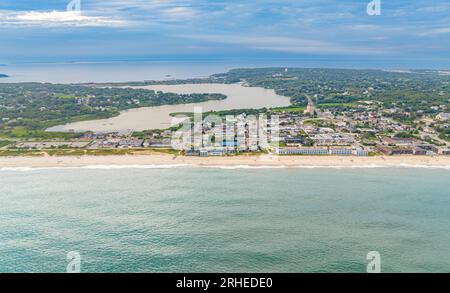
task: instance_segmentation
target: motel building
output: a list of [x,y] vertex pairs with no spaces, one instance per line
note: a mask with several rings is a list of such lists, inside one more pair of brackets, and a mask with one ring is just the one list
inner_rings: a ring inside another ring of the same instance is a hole
[[281,155],[328,155],[329,153],[328,149],[323,148],[277,148],[276,150],[276,154]]
[[355,150],[351,148],[276,148],[275,152],[279,155],[329,155],[348,156],[352,155],[359,156],[368,156],[369,154],[367,150],[357,149]]

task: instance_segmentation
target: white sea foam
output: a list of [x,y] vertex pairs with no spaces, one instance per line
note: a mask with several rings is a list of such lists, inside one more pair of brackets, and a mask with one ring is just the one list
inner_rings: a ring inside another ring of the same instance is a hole
[[6,167],[0,168],[0,172],[28,172],[44,170],[71,169],[103,170],[134,169],[161,169],[186,168],[199,168],[222,169],[228,170],[245,169],[365,169],[388,168],[401,168],[433,169],[450,170],[450,165],[429,165],[411,164],[379,165],[374,164],[364,165],[344,165],[346,166],[335,165],[268,165],[255,166],[249,165],[202,165],[180,164],[163,164],[161,165],[155,164],[149,165],[90,165],[78,167]]
[[438,165],[419,165],[413,164],[379,165],[371,164],[369,165],[346,165],[344,166],[334,165],[301,166],[292,166],[292,168],[309,169],[365,169],[388,168],[413,168],[434,169],[439,169],[450,170],[450,165],[446,165],[442,166]]
[[199,167],[201,167],[219,169],[226,169],[230,170],[239,169],[279,169],[290,168],[287,166],[270,166],[272,165],[261,166],[241,165],[222,165],[224,166],[218,165],[203,166],[205,165]]
[[208,166],[202,165],[196,167],[212,168],[221,169],[227,169],[231,170],[236,169],[366,169],[389,168],[413,168],[436,169],[441,169],[450,170],[450,165],[444,166],[434,165],[416,165],[410,164],[388,165],[382,165],[371,164],[367,165],[288,165],[263,165],[259,166],[245,165],[238,165],[232,166],[226,165],[222,166],[218,165],[212,165]]
[[76,169],[81,169],[102,170],[125,169],[167,169],[185,167],[190,165],[182,164],[173,164],[169,165],[167,164],[165,165],[92,165],[77,167],[8,167],[0,168],[0,173],[1,171],[8,172],[27,172],[45,170],[56,170],[61,169],[65,170]]
[[377,165],[350,165],[346,166],[332,165],[313,165],[307,166],[300,165],[296,166],[292,166],[291,168],[300,169],[360,169],[360,168],[365,169],[382,168],[387,166]]
[[47,169],[57,169],[55,168],[42,168],[24,167],[3,167],[5,168],[0,168],[0,171],[5,172],[28,172],[40,170]]
[[[434,166],[430,165],[426,165],[410,164],[400,164],[395,166],[398,166],[396,167],[411,168],[416,168],[433,169],[441,169],[450,170],[450,165]],[[393,166],[390,167],[394,167],[394,164]]]
[[155,164],[153,165],[92,165],[80,167],[80,168],[85,169],[109,170],[112,169],[167,169],[185,167],[190,166],[186,164],[171,164],[159,165]]

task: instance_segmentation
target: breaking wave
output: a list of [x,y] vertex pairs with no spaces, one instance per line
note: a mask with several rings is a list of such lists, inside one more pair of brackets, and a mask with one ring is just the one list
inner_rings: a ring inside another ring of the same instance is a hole
[[427,165],[411,164],[381,165],[372,164],[366,165],[346,165],[342,166],[338,165],[264,165],[213,165],[191,164],[151,164],[149,165],[93,165],[69,167],[4,167],[0,168],[0,172],[29,172],[43,170],[52,170],[61,169],[65,170],[74,169],[99,170],[139,169],[163,169],[186,168],[203,168],[228,170],[247,169],[364,169],[387,168],[406,168],[429,169],[433,169],[450,170],[450,165]]

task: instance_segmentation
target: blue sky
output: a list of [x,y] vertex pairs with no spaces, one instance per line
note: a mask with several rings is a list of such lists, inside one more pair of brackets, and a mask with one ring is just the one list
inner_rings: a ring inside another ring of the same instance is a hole
[[168,0],[81,0],[81,13],[66,12],[66,6],[71,0],[0,0],[0,63],[33,62],[128,60],[279,60],[320,60],[325,64],[330,60],[352,64],[358,67],[370,67],[380,65],[387,67],[448,68],[450,64],[450,0],[381,0],[382,12],[380,16],[369,16],[365,9],[370,0],[280,0],[270,1]]

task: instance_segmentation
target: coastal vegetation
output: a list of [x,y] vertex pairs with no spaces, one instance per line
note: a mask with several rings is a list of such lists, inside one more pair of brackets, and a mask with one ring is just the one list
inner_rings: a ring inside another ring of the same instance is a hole
[[278,95],[290,97],[292,106],[300,108],[306,107],[308,95],[314,99],[318,108],[340,108],[345,109],[354,107],[360,101],[380,103],[384,108],[400,108],[406,113],[414,113],[421,110],[426,114],[433,113],[433,108],[443,104],[449,105],[450,93],[450,75],[444,75],[434,70],[412,70],[403,72],[380,70],[336,69],[314,68],[276,68],[256,68],[234,69],[228,72],[213,75],[208,78],[203,78],[180,80],[135,82],[121,83],[112,83],[100,84],[104,86],[140,86],[160,84],[174,85],[179,84],[212,83],[241,83],[245,86],[258,87],[275,90]]
[[0,148],[10,145],[12,142],[13,141],[4,140],[0,140]]
[[106,156],[129,155],[148,155],[161,154],[180,155],[180,151],[171,149],[160,148],[156,148],[152,149],[148,148],[146,149],[48,149],[44,150],[16,149],[12,149],[0,150],[0,157],[21,156],[88,156]]
[[364,101],[379,102],[386,108],[396,107],[404,110],[408,113],[413,113],[419,111],[426,113],[433,113],[433,108],[443,104],[449,105],[450,93],[450,75],[440,75],[438,71],[415,70],[408,73],[394,72],[379,70],[322,69],[294,68],[261,68],[259,69],[235,69],[223,74],[213,75],[210,80],[216,82],[228,83],[243,82],[249,86],[262,87],[275,90],[277,94],[290,97],[293,105],[298,106],[307,106],[307,96],[314,97],[318,107],[324,105],[338,107],[352,107],[356,101]]
[[118,115],[120,111],[135,108],[151,106],[168,105],[186,103],[196,103],[211,100],[219,100],[227,98],[221,94],[180,94],[157,92],[151,90],[124,88],[110,88],[79,85],[70,85],[39,83],[1,83],[0,88],[0,137],[21,138],[50,138],[56,136],[66,138],[76,136],[76,134],[62,134],[48,133],[44,130],[56,125],[79,121],[108,118]]

